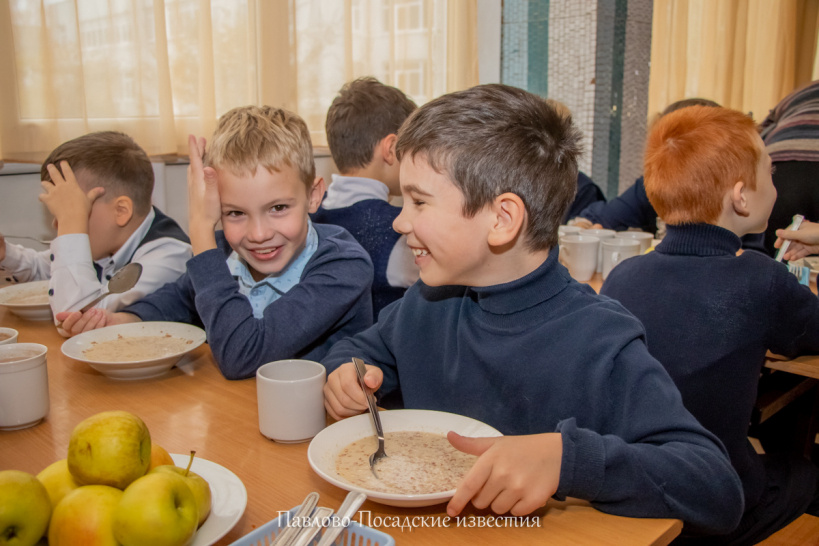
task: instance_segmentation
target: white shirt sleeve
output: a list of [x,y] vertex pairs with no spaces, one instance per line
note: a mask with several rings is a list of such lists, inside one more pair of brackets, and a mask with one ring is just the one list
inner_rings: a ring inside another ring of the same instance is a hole
[[110,294],[95,306],[113,311],[118,311],[152,293],[167,283],[177,280],[186,270],[186,263],[192,256],[191,245],[179,240],[167,237],[149,242],[138,248],[131,262],[136,262],[141,264],[143,268],[139,281],[132,289],[122,294]]
[[14,276],[18,281],[23,282],[46,280],[51,276],[51,269],[50,250],[39,251],[19,245],[10,243],[6,240],[6,257],[0,264],[9,274]]
[[408,287],[413,285],[419,278],[420,272],[418,267],[415,263],[415,258],[407,242],[406,236],[402,235],[398,240],[392,250],[389,257],[386,273],[387,280],[391,287]]
[[50,303],[54,314],[64,311],[71,311],[80,309],[83,305],[102,293],[105,285],[98,280],[93,265],[88,234],[77,233],[59,236],[51,242],[51,254],[53,258],[49,287]]

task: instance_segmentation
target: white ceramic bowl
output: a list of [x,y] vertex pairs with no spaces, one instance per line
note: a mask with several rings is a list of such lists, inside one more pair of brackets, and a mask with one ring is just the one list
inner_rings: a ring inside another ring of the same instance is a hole
[[[367,413],[339,421],[326,428],[313,438],[308,448],[308,461],[315,472],[325,480],[345,490],[356,490],[364,492],[369,500],[391,506],[411,507],[430,506],[446,502],[454,495],[455,489],[428,494],[392,494],[363,488],[353,485],[336,473],[336,459],[340,451],[349,444],[364,437],[374,435],[374,427]],[[380,412],[384,432],[407,431],[420,431],[444,434],[451,430],[468,437],[501,436],[500,432],[486,424],[471,418],[446,412],[423,410],[392,410]],[[389,444],[385,448],[389,457]]]
[[[205,332],[200,328],[187,324],[172,322],[137,322],[106,327],[80,334],[65,341],[61,348],[63,354],[76,360],[88,363],[91,367],[112,379],[132,380],[137,379],[146,379],[160,376],[169,371],[184,355],[200,346],[206,339]],[[157,358],[119,362],[102,362],[89,360],[83,353],[97,343],[131,337],[154,336],[164,336],[166,335],[189,340],[183,350]]]
[[0,327],[0,345],[10,344],[17,343],[18,336],[18,332],[16,329],[4,327]]
[[[49,281],[39,281],[15,284],[0,289],[0,305],[7,307],[13,313],[21,318],[31,320],[52,320],[52,314],[50,306],[47,301]],[[45,297],[47,303],[16,303],[13,301],[22,298],[35,297],[39,295]]]

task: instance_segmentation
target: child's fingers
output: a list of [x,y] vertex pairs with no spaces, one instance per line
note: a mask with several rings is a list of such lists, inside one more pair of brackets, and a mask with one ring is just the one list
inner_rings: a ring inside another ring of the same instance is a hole
[[[55,164],[48,164],[46,167],[49,173],[51,180],[50,184],[55,185],[58,183],[61,183],[65,181],[62,174]],[[48,185],[49,181],[42,181]]]
[[380,387],[383,381],[383,372],[380,368],[373,366],[367,366],[367,371],[364,377],[364,383],[374,391],[375,391]]
[[87,192],[87,197],[90,203],[92,204],[99,198],[105,194],[105,187],[96,187]]
[[486,461],[482,461],[479,459],[471,469],[467,473],[458,486],[455,493],[447,506],[447,514],[452,517],[457,516],[463,509],[482,489],[491,475],[492,465]]
[[475,438],[462,436],[454,431],[450,431],[447,435],[448,440],[457,450],[470,454],[479,456],[482,454],[498,441],[499,437],[485,437]]

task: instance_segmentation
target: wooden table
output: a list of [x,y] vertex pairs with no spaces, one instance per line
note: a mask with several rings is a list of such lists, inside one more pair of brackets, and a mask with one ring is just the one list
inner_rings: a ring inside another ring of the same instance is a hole
[[[161,378],[142,381],[116,381],[108,379],[85,364],[68,359],[59,351],[63,340],[51,323],[21,320],[0,306],[0,325],[19,329],[19,342],[37,342],[48,346],[50,413],[44,422],[29,429],[0,433],[0,469],[18,469],[35,474],[54,461],[65,458],[71,430],[79,421],[100,411],[125,410],[139,415],[149,427],[152,440],[173,453],[186,453],[196,449],[197,456],[217,463],[231,470],[243,481],[248,493],[247,507],[241,520],[218,544],[229,544],[296,505],[311,491],[319,491],[321,505],[338,508],[347,492],[326,482],[312,471],[306,458],[307,444],[285,445],[272,442],[259,433],[255,380],[229,381],[223,378],[214,363],[209,346],[201,346],[190,355],[190,376],[177,368]],[[589,545],[596,544],[668,544],[681,530],[681,521],[669,519],[642,519],[613,516],[597,511],[584,501],[570,499],[565,502],[552,501],[535,514],[537,527],[457,527],[453,522],[450,527],[380,528],[394,537],[397,544],[431,545],[516,544]],[[363,514],[370,513],[370,517],[433,518],[445,516],[445,505],[422,508],[395,508],[367,501],[362,507]],[[479,511],[470,506],[464,512],[464,524],[475,524],[491,515],[489,511]]]

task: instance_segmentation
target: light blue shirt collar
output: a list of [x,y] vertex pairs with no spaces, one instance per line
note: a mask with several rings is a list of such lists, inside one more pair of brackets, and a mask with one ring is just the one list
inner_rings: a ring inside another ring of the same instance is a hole
[[253,278],[244,260],[234,251],[227,257],[226,262],[232,275],[237,282],[240,293],[247,297],[253,309],[253,316],[258,319],[263,318],[265,308],[288,291],[299,282],[305,266],[317,249],[318,243],[318,236],[311,222],[308,218],[308,232],[303,251],[283,270],[277,274],[268,276],[257,282]]

